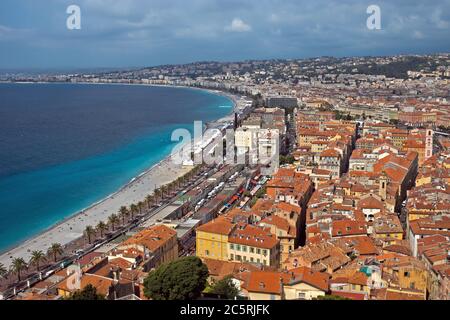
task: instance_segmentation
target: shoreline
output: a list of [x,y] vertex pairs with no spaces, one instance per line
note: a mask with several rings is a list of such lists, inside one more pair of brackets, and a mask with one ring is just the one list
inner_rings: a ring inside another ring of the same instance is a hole
[[[12,258],[23,258],[27,260],[32,250],[41,250],[46,252],[51,243],[57,242],[64,246],[77,239],[83,236],[83,231],[88,224],[94,226],[100,221],[104,221],[110,215],[118,211],[117,206],[125,205],[128,206],[133,203],[144,200],[146,195],[151,194],[156,188],[171,182],[191,170],[192,168],[174,164],[171,160],[171,153],[161,160],[134,177],[127,183],[111,194],[83,209],[52,225],[38,233],[5,249],[0,251],[0,262],[7,267],[9,266]],[[110,84],[113,85],[134,85],[175,87],[189,89],[200,90],[212,94],[224,96],[232,101],[232,105],[228,114],[208,123],[215,124],[219,124],[225,121],[235,112],[238,107],[238,97],[219,91],[181,86],[138,84],[120,84]],[[99,85],[107,85],[110,83],[95,83]],[[47,84],[53,82],[41,82],[41,84]],[[89,83],[72,83],[75,84],[91,84]],[[143,190],[147,190],[145,194],[142,194]]]

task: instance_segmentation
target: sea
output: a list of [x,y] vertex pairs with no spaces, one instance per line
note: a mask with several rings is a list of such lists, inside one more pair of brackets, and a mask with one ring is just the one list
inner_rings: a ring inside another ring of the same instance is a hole
[[117,191],[136,177],[169,155],[176,143],[171,141],[172,130],[186,128],[192,132],[194,121],[210,122],[226,116],[232,111],[233,103],[229,98],[206,91],[187,88],[129,85],[67,84],[0,84],[0,253],[32,237]]

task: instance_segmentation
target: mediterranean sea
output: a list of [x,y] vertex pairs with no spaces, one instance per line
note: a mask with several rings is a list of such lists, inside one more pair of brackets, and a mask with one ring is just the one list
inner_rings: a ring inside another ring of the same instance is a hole
[[229,98],[204,91],[185,88],[126,85],[40,84],[0,84],[0,252],[29,238],[114,193],[131,180],[169,155],[176,142],[171,142],[171,134],[174,129],[181,128],[192,130],[194,120],[201,120],[205,122],[216,120],[230,113],[234,104]]

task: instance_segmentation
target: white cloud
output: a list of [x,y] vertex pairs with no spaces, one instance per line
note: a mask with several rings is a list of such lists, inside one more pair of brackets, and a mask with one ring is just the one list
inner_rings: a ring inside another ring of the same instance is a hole
[[225,31],[232,32],[248,32],[252,30],[252,27],[248,24],[247,24],[242,20],[240,18],[236,18],[232,21],[231,25],[225,27]]
[[442,12],[440,9],[436,9],[433,13],[431,17],[431,20],[438,29],[448,29],[450,25],[450,24],[448,21],[444,20],[441,18],[442,14]]
[[28,29],[16,29],[12,28],[2,25],[0,25],[0,41],[3,40],[13,40],[22,39],[27,36],[31,35],[31,31]]
[[424,34],[420,31],[416,31],[418,30],[414,31],[413,36],[414,39],[422,39],[424,38]]

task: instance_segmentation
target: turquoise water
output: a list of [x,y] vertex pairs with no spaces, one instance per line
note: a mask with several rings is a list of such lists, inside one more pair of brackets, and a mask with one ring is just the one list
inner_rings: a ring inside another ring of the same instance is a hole
[[[227,98],[196,90],[173,88],[122,86],[41,85],[0,85],[0,145],[0,250],[4,250],[38,233],[115,192],[132,179],[166,157],[175,145],[170,139],[173,130],[179,128],[192,129],[193,120],[209,121],[222,117],[231,111],[232,102]],[[74,103],[52,103],[74,94],[79,95]],[[89,107],[94,95],[96,100],[95,108]]]

